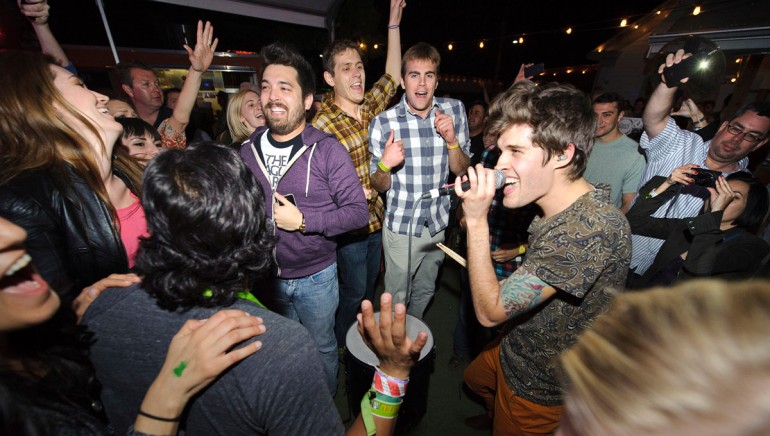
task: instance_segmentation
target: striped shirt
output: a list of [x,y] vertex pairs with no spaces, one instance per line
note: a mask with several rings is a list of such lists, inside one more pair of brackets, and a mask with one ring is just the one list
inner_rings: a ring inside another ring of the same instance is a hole
[[[388,74],[384,74],[365,95],[360,107],[361,122],[345,112],[340,107],[334,103],[334,91],[325,94],[321,107],[312,121],[313,126],[325,132],[334,134],[348,151],[353,161],[359,180],[364,188],[371,189],[369,169],[370,160],[368,128],[372,119],[379,113],[386,109],[391,99],[397,91],[397,85],[394,79]],[[368,232],[373,233],[381,229],[384,212],[384,204],[380,196],[374,191],[368,200],[369,215]]]
[[[651,140],[645,131],[641,137],[640,146],[646,152],[648,163],[640,181],[640,188],[656,175],[668,177],[674,169],[687,164],[696,164],[707,169],[705,161],[711,141],[704,142],[700,136],[693,132],[680,129],[670,116],[666,128]],[[683,186],[679,195],[663,204],[652,216],[658,218],[666,217],[673,218],[686,218],[698,215],[704,206],[704,201],[710,197],[708,190],[700,185]],[[664,241],[660,239],[637,235],[632,235],[632,257],[630,266],[637,274],[642,275],[652,264]],[[748,158],[743,158],[738,162],[739,167],[738,171],[745,171],[748,164]]]
[[469,156],[470,145],[468,127],[465,108],[461,101],[447,98],[434,98],[428,117],[424,119],[409,110],[405,95],[398,104],[376,116],[370,125],[369,130],[371,159],[370,174],[375,173],[391,130],[395,132],[394,140],[403,140],[405,159],[402,165],[391,171],[391,186],[386,195],[386,213],[385,224],[390,231],[403,235],[408,235],[409,222],[412,218],[415,206],[419,206],[413,225],[413,234],[419,237],[426,222],[431,236],[446,228],[449,220],[450,196],[443,196],[436,199],[424,200],[416,204],[422,194],[444,185],[449,173],[449,159],[446,141],[438,134],[434,126],[436,109],[452,117],[457,139],[463,152]]

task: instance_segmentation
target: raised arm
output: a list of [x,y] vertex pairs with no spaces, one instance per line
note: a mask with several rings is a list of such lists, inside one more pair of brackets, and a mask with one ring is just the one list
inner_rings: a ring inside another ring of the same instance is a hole
[[50,5],[48,5],[47,0],[18,0],[18,4],[21,11],[30,21],[40,44],[42,53],[52,56],[56,61],[58,65],[66,68],[70,62],[51,30],[48,24],[50,13]]
[[177,132],[183,132],[189,123],[191,113],[195,105],[197,97],[202,81],[202,76],[208,69],[212,61],[218,43],[218,39],[213,37],[214,29],[210,22],[206,21],[205,25],[199,20],[197,28],[197,33],[196,44],[194,50],[185,44],[184,47],[188,54],[191,65],[180,93],[177,104],[169,121],[171,127]]
[[401,62],[400,24],[403,10],[406,5],[405,0],[390,0],[390,12],[388,24],[388,43],[385,70],[396,82],[400,76]]
[[[676,87],[668,87],[661,75],[662,81],[654,90],[643,113],[643,123],[645,131],[651,139],[661,133],[666,126],[673,104],[674,96],[678,88]],[[662,75],[664,70],[678,63],[690,56],[685,54],[683,50],[679,50],[674,54],[670,54],[666,57],[666,61],[659,68],[658,72]],[[680,83],[685,83],[689,78],[683,78]]]

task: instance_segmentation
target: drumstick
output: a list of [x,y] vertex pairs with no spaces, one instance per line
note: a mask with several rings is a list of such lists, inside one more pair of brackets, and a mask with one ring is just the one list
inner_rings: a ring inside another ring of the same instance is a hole
[[437,247],[446,253],[450,257],[463,267],[467,268],[467,263],[465,259],[457,253],[443,244],[444,243],[436,243]]

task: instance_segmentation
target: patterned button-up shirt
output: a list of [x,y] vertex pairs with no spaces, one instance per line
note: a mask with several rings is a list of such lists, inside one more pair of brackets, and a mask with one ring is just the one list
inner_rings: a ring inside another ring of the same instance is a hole
[[[397,91],[397,85],[394,79],[388,73],[381,77],[365,95],[360,107],[361,122],[342,110],[339,106],[334,103],[334,91],[325,94],[321,107],[312,121],[313,126],[325,132],[334,134],[337,138],[347,149],[353,161],[357,173],[363,187],[371,189],[369,169],[370,160],[368,128],[372,119],[379,113],[386,109],[388,104]],[[369,216],[368,232],[372,233],[381,229],[384,212],[384,203],[375,190],[368,198]]]
[[408,236],[409,223],[416,205],[420,208],[413,226],[413,234],[419,237],[426,224],[432,236],[448,227],[450,203],[449,196],[418,202],[421,195],[445,184],[449,173],[449,159],[446,141],[439,135],[435,128],[436,109],[452,117],[457,139],[463,153],[470,155],[470,142],[465,108],[461,101],[447,98],[435,98],[426,119],[415,114],[409,109],[404,95],[399,103],[374,118],[369,128],[371,160],[369,173],[375,173],[391,130],[395,132],[394,140],[403,140],[405,158],[404,163],[391,171],[391,186],[386,195],[386,215],[385,224],[392,232]]

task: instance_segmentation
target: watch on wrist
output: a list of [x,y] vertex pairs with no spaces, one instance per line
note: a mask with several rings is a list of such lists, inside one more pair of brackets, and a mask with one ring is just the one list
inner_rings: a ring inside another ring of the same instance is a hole
[[303,213],[302,216],[302,221],[298,229],[301,233],[304,233],[306,228],[305,221],[305,217]]

